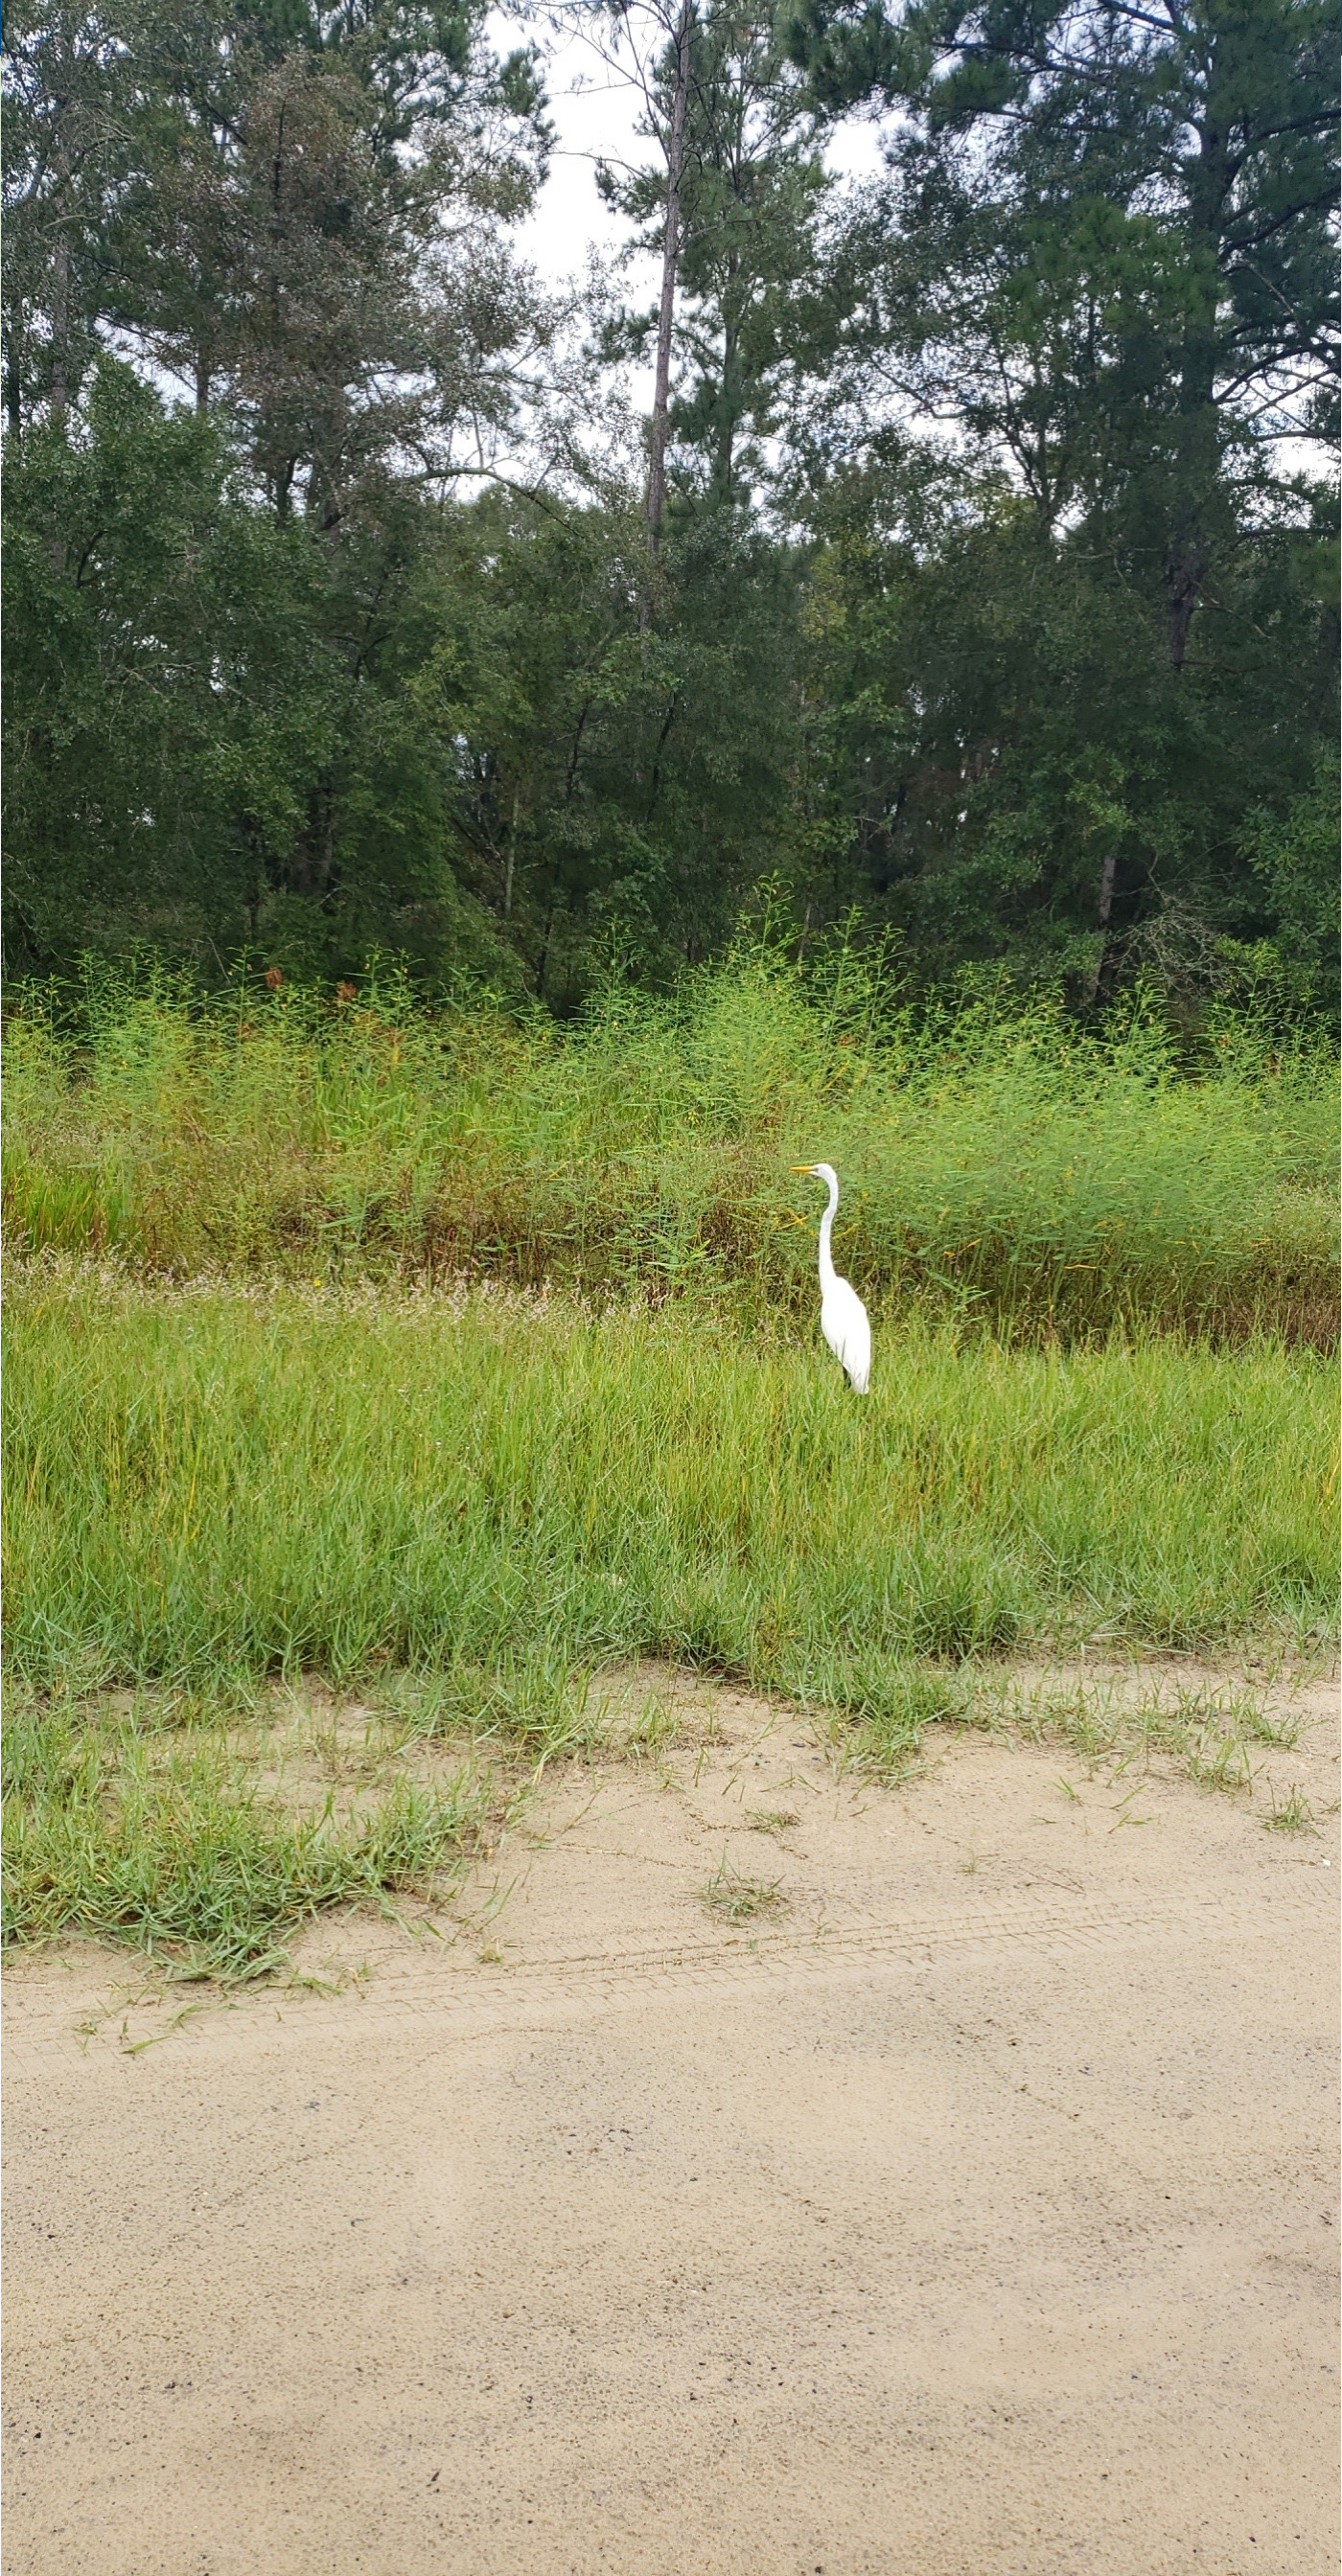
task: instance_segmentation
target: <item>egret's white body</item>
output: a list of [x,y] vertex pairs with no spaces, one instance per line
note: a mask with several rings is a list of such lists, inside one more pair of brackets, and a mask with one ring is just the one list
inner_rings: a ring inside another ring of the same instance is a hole
[[832,1167],[825,1163],[799,1168],[827,1184],[829,1197],[819,1230],[819,1277],[821,1289],[821,1330],[829,1347],[846,1372],[856,1393],[868,1392],[871,1360],[871,1330],[866,1308],[849,1281],[836,1273],[831,1254],[832,1229],[840,1192],[837,1176]]

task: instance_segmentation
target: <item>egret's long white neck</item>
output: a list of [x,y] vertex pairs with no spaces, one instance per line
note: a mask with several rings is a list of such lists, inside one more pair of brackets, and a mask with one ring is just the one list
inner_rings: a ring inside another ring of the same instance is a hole
[[832,1228],[838,1202],[839,1192],[837,1179],[831,1179],[828,1185],[829,1194],[827,1207],[820,1224],[819,1235],[819,1276],[822,1292],[831,1284],[836,1276],[832,1259],[831,1246]]

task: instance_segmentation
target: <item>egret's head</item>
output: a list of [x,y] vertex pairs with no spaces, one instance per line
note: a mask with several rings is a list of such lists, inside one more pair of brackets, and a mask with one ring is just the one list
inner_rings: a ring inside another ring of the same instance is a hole
[[837,1176],[832,1166],[827,1163],[818,1163],[813,1165],[792,1167],[797,1174],[817,1178],[828,1186],[832,1185],[837,1187]]

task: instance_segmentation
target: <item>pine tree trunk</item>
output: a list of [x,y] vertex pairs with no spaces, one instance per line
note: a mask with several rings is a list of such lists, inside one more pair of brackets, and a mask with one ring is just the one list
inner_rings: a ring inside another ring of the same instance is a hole
[[1103,864],[1098,897],[1098,920],[1102,937],[1086,1000],[1092,1008],[1098,1000],[1110,954],[1109,928],[1112,914],[1116,869],[1116,852],[1111,848],[1106,854]]
[[668,184],[647,499],[649,546],[655,554],[659,543],[665,502],[665,458],[668,425],[669,385],[680,218],[680,198],[693,0],[683,0],[675,43],[677,55],[672,120],[668,151]]
[[1215,499],[1220,470],[1220,431],[1216,395],[1221,255],[1234,184],[1223,50],[1218,44],[1210,57],[1203,119],[1198,130],[1198,151],[1191,164],[1188,221],[1190,306],[1180,355],[1173,506],[1165,564],[1170,662],[1176,673],[1183,669],[1192,623],[1210,571]]
[[56,203],[57,210],[52,258],[51,329],[51,387],[50,406],[52,422],[63,432],[66,425],[70,394],[70,291],[69,202],[71,167],[69,147],[64,131],[64,111],[54,160],[57,178]]
[[510,917],[512,909],[517,833],[519,813],[520,793],[515,793],[512,804],[511,821],[507,846],[503,898],[503,914],[505,918]]

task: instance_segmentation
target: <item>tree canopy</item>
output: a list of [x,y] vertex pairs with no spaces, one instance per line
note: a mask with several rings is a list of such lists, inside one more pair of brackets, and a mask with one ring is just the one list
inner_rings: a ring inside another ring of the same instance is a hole
[[[643,165],[601,176],[630,240],[662,259],[663,304],[647,312],[615,280],[557,298],[525,267],[512,236],[542,187],[553,138],[537,49],[492,50],[482,0],[193,0],[14,6],[6,30],[4,396],[8,561],[6,971],[49,975],[134,946],[221,976],[244,954],[311,977],[356,978],[375,952],[401,954],[430,990],[473,979],[568,1010],[612,963],[654,983],[723,946],[742,911],[765,900],[803,941],[834,927],[892,944],[914,985],[990,974],[1052,985],[1083,1015],[1141,975],[1187,1009],[1213,989],[1251,987],[1289,1010],[1335,1014],[1337,522],[1325,461],[1338,429],[1334,26],[1318,0],[907,0],[566,2],[643,82]],[[669,355],[650,440],[666,485],[648,525],[649,426],[627,412],[626,365],[662,328]],[[847,116],[877,120],[880,176],[840,181],[826,144]]]

